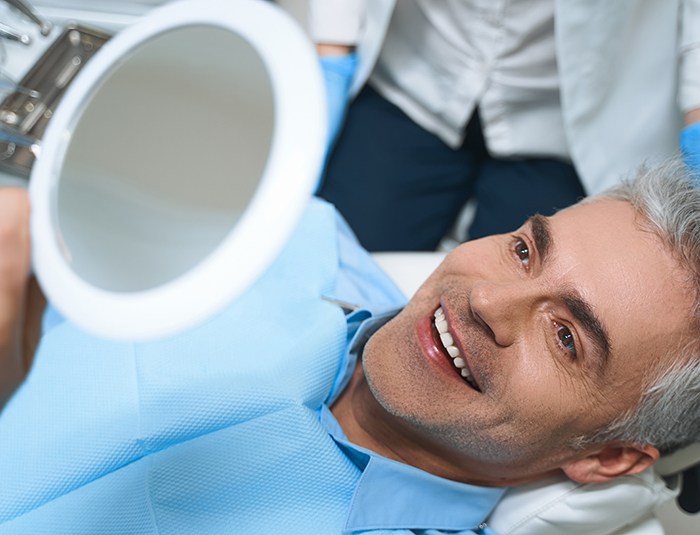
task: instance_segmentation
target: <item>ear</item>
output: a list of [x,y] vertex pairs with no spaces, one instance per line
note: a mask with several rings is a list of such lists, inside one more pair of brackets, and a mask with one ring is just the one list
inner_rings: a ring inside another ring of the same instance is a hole
[[570,479],[580,483],[598,483],[605,482],[624,475],[633,475],[641,472],[655,463],[659,458],[660,454],[658,449],[652,446],[626,445],[606,445],[601,449],[584,457],[565,464],[561,468]]

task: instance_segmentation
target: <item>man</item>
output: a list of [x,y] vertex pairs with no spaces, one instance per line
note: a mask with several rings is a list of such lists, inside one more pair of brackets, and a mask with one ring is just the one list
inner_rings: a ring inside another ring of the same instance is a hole
[[[453,251],[394,319],[355,311],[345,320],[327,300],[335,275],[333,268],[309,274],[315,264],[330,264],[323,252],[336,246],[321,219],[308,216],[280,261],[285,278],[273,270],[227,312],[187,334],[151,344],[116,344],[93,339],[64,323],[46,332],[32,372],[0,418],[0,467],[5,483],[0,491],[0,515],[7,532],[52,531],[212,532],[216,531],[322,533],[423,529],[491,533],[482,523],[506,488],[562,472],[577,482],[602,482],[645,470],[663,453],[699,439],[698,277],[700,273],[700,192],[693,188],[679,164],[642,173],[635,184],[575,206],[550,218],[534,217],[516,232],[466,243]],[[285,311],[287,290],[298,313]],[[312,205],[310,211],[322,216],[328,207]]]

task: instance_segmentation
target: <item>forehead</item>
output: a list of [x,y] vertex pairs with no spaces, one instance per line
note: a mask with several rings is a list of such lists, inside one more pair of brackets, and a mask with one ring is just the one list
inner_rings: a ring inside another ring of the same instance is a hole
[[656,296],[675,289],[681,291],[684,272],[670,251],[656,234],[645,227],[643,218],[628,203],[614,200],[601,200],[563,210],[548,220],[551,236],[550,261],[542,267],[545,275],[565,277],[569,273],[580,278],[572,277],[571,282],[591,292],[600,287],[608,289],[617,298],[627,298],[637,305],[652,304],[647,297]]
[[610,332],[612,345],[617,358],[640,357],[658,358],[670,349],[670,345],[687,331],[692,303],[692,292],[688,292],[686,273],[656,234],[645,228],[643,220],[628,203],[612,200],[599,200],[562,211],[550,219],[553,246],[551,263],[543,272],[553,284],[574,286],[592,304]]

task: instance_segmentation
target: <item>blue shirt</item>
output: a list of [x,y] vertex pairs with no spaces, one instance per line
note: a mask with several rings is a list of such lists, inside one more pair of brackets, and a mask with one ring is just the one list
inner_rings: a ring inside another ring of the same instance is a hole
[[[325,203],[313,203],[287,248],[272,268],[242,297],[210,321],[178,336],[146,343],[120,343],[97,339],[55,316],[47,318],[47,327],[30,376],[0,415],[0,533],[275,533],[408,532],[437,533],[433,529],[473,532],[489,513],[503,492],[447,481],[349,444],[327,407],[341,390],[368,334],[377,324],[364,321],[372,314],[363,310],[347,316],[325,297],[354,301],[376,296],[375,310],[384,310],[404,300],[362,250],[337,234],[343,225]],[[352,280],[364,281],[355,291]]]

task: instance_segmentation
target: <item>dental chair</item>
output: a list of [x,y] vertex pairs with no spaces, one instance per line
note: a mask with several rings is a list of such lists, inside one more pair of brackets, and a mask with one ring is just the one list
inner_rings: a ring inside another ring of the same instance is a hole
[[[637,475],[624,477],[605,484],[578,484],[563,476],[525,485],[509,490],[493,512],[488,521],[490,527],[503,535],[605,534],[616,535],[688,535],[700,533],[700,517],[689,517],[678,510],[673,502],[681,494],[683,471],[700,463],[700,444],[696,444],[660,460],[655,467]],[[412,252],[408,253],[374,253],[373,258],[391,277],[406,296],[411,296],[445,256],[444,252]],[[689,510],[696,512],[699,504],[689,504],[679,501]]]

